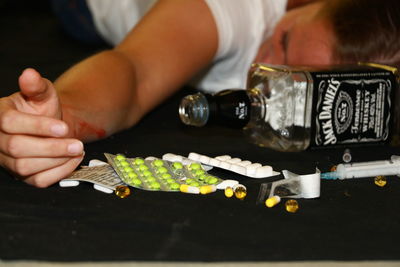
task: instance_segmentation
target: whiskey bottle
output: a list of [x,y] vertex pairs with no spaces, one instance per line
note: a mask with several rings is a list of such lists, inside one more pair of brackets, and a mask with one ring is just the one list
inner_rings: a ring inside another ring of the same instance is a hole
[[201,127],[211,123],[216,123],[233,127],[242,128],[251,141],[259,145],[282,151],[300,151],[312,147],[348,146],[354,144],[361,144],[384,143],[392,139],[394,133],[398,132],[399,103],[398,92],[399,76],[396,68],[375,64],[362,64],[351,66],[335,66],[320,68],[293,67],[262,64],[253,64],[248,73],[246,89],[232,89],[224,90],[213,95],[200,93],[184,97],[180,103],[179,114],[182,122],[186,124]]

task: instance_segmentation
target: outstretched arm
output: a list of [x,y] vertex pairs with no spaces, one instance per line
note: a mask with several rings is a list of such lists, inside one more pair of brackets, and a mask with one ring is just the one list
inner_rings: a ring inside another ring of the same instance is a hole
[[79,140],[90,141],[107,136],[115,132],[132,126],[149,111],[177,90],[195,74],[211,61],[217,49],[217,31],[211,13],[203,0],[160,0],[135,28],[131,31],[123,42],[113,49],[99,53],[75,65],[58,78],[54,84],[42,78],[39,73],[31,69],[26,70],[20,77],[20,85],[21,91],[11,96],[0,99],[0,164],[28,183],[41,187],[45,187],[65,177],[77,167],[83,157],[83,146]]
[[100,53],[78,64],[68,71],[57,80],[55,84],[59,94],[63,108],[63,117],[71,127],[71,135],[84,140],[92,140],[115,132],[133,125],[145,114],[177,90],[197,72],[210,63],[217,49],[217,31],[211,13],[203,0],[161,0],[153,8],[128,35],[123,42],[112,50]]

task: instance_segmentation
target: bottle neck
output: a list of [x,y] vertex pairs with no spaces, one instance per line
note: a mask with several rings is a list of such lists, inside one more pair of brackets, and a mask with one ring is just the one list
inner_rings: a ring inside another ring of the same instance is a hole
[[250,115],[251,103],[248,95],[246,90],[240,89],[227,89],[229,90],[224,90],[214,95],[206,95],[209,105],[209,123],[224,125],[233,128],[242,128],[247,125],[250,119]]
[[198,94],[188,95],[182,99],[179,108],[179,115],[181,120],[184,124],[199,127],[206,125],[209,119],[209,106],[208,101],[205,95],[201,93],[196,93]]
[[234,128],[243,128],[250,121],[250,111],[251,105],[249,96],[247,94],[246,90],[225,90],[213,95],[200,93],[184,97],[181,102],[179,109],[180,120],[185,124],[200,127],[209,124],[216,124],[223,125]]

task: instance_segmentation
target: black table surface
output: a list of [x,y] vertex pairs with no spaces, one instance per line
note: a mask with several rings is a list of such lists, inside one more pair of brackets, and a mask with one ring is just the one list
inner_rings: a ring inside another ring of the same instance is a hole
[[[217,170],[210,171],[224,178],[237,179],[248,188],[248,196],[243,200],[225,198],[222,190],[208,195],[202,195],[134,190],[130,196],[124,199],[94,190],[91,184],[83,183],[73,188],[62,188],[57,185],[44,189],[35,188],[16,180],[4,170],[0,168],[0,260],[91,261],[229,261],[241,262],[245,261],[384,260],[400,260],[400,248],[399,177],[390,176],[385,187],[375,186],[373,177],[340,181],[321,181],[321,198],[310,200],[298,199],[300,207],[297,213],[286,213],[283,203],[271,209],[256,203],[260,184],[272,179],[253,179]],[[193,91],[184,88],[141,121],[137,126],[103,140],[85,145],[85,165],[91,158],[105,160],[103,153],[122,153],[131,157],[161,156],[168,152],[186,156],[192,151],[213,157],[225,154],[272,166],[276,171],[287,170],[301,174],[314,173],[316,166],[324,172],[342,161],[343,148],[304,151],[297,153],[285,153],[259,147],[247,142],[239,131],[216,126],[201,128],[185,127],[179,120],[177,110],[181,97]],[[17,1],[11,4],[6,2],[1,7],[0,71],[2,84],[1,97],[17,90],[17,77],[25,67],[35,67],[50,79],[54,79],[65,69],[81,59],[101,49],[83,46],[65,36],[46,5],[39,6],[34,13]],[[400,155],[399,148],[382,145],[376,146],[353,147],[351,151],[354,162],[389,159],[391,155]]]

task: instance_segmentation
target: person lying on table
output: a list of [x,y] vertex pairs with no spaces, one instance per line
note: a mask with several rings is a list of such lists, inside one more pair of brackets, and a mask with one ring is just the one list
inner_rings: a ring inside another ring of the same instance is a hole
[[[327,65],[367,61],[397,66],[400,61],[400,2],[396,0],[334,0],[313,2],[305,0],[213,0],[181,0],[137,1],[86,0],[81,2],[90,16],[85,18],[96,27],[96,34],[114,46],[80,62],[66,71],[54,83],[42,77],[36,70],[29,68],[23,71],[19,79],[20,91],[0,99],[0,164],[26,183],[39,187],[46,187],[68,176],[82,161],[84,154],[83,142],[94,141],[133,126],[147,113],[183,86],[190,83],[200,89],[212,92],[227,88],[244,88],[248,68],[252,62],[292,65]],[[56,0],[59,4],[66,1]]]

